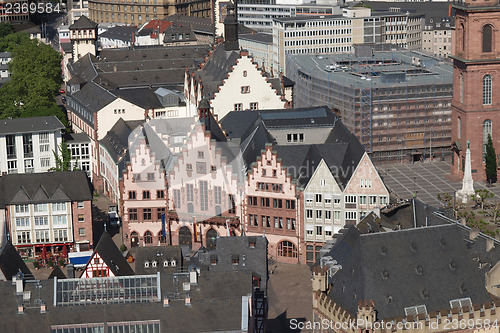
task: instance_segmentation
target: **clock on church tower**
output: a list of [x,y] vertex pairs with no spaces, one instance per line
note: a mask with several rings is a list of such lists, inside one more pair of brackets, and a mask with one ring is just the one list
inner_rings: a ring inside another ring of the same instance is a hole
[[455,33],[453,43],[453,69],[454,73],[452,107],[452,149],[451,174],[462,178],[468,139],[470,143],[472,176],[475,181],[486,181],[484,157],[487,138],[491,135],[496,152],[500,155],[500,7],[499,0],[465,0],[459,2],[455,2],[453,6],[456,12],[455,19]]

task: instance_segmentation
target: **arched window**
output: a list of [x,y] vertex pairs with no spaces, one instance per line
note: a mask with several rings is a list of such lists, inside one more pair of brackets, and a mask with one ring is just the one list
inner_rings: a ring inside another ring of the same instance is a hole
[[465,48],[465,44],[466,40],[465,36],[466,36],[464,24],[462,22],[461,27],[461,48],[464,52]]
[[206,246],[209,251],[217,249],[216,248],[216,242],[218,237],[218,233],[212,228],[208,230],[206,234]]
[[461,136],[461,119],[462,118],[458,117],[458,137],[460,140]]
[[482,35],[483,39],[482,50],[484,52],[492,52],[492,41],[493,29],[491,25],[488,24],[483,27]]
[[292,242],[288,241],[283,241],[278,244],[278,257],[282,257],[297,258],[297,249],[295,245]]
[[161,230],[158,234],[158,238],[160,243],[165,244],[166,242],[166,237],[164,236],[163,235]]
[[138,246],[139,240],[138,233],[134,231],[131,234],[131,246],[134,247]]
[[460,73],[460,103],[463,103],[464,101],[464,80],[463,73]]
[[491,105],[492,103],[492,79],[491,75],[488,74],[483,77],[483,105]]
[[492,121],[488,119],[483,122],[483,161],[484,163],[486,152],[486,146],[488,139],[488,135],[491,135],[492,133]]
[[153,242],[153,236],[151,232],[150,231],[146,231],[144,234],[144,240],[145,244],[152,244]]

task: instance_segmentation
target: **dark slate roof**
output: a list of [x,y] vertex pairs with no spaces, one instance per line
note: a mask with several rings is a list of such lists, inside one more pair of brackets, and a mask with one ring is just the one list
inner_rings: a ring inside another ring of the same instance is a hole
[[[135,273],[139,275],[144,274],[156,274],[157,272],[166,273],[176,273],[178,267],[182,267],[182,255],[180,246],[157,246],[153,247],[137,247],[135,255]],[[156,269],[150,264],[154,261],[158,262]],[[171,264],[172,260],[175,260],[176,266],[172,267]],[[168,267],[164,266],[164,261],[168,261]],[[145,268],[145,262],[149,262],[149,267]]]
[[6,204],[16,204],[40,202],[81,201],[92,200],[92,188],[88,178],[84,171],[60,171],[58,172],[32,173],[26,174],[8,174],[0,177],[0,192],[3,192],[3,202],[0,202],[0,207]]
[[[422,227],[426,225],[433,225],[454,224],[460,229],[464,240],[471,258],[475,260],[483,273],[487,272],[500,261],[500,241],[486,235],[479,233],[477,237],[471,239],[471,228],[448,216],[447,212],[439,210],[417,199],[415,200],[407,200],[404,202],[390,206],[386,213],[382,210],[382,218],[377,220],[378,224],[387,229],[394,229],[398,228],[405,229],[414,228],[415,223],[417,227]],[[493,242],[494,247],[490,249],[486,247],[488,241]]]
[[239,39],[249,40],[250,41],[254,41],[271,45],[273,41],[273,37],[272,34],[270,34],[259,32],[260,33],[249,34],[245,34],[239,35]]
[[[86,84],[78,91],[72,94],[70,98],[74,99],[90,111],[96,113],[107,105],[114,101],[117,97],[99,85],[91,81]],[[86,118],[82,117],[82,119],[87,120]]]
[[60,122],[58,118],[54,116],[46,116],[42,117],[25,118],[5,119],[0,119],[0,135],[4,135],[26,133],[35,133],[40,132],[55,131],[65,129],[64,125]]
[[295,85],[295,81],[292,80],[286,76],[283,75],[282,77],[282,81],[285,88],[288,87],[293,87]]
[[172,23],[190,27],[194,32],[198,33],[202,33],[212,35],[214,34],[214,26],[211,22],[211,18],[204,18],[175,14],[176,15],[171,15],[164,18],[161,20],[172,22]]
[[11,241],[7,241],[4,246],[0,251],[0,269],[3,274],[7,280],[12,280],[12,277],[18,273],[18,272],[22,272],[26,278],[34,278],[31,272],[25,263],[22,259],[15,247],[12,245]]
[[61,46],[63,51],[65,52],[63,53],[71,53],[72,51],[72,43],[68,42],[69,43],[60,43]]
[[100,33],[99,38],[104,38],[120,40],[131,43],[133,39],[133,34],[137,32],[138,28],[137,27],[125,26],[117,26],[110,28],[101,34]]
[[69,30],[84,29],[93,29],[97,28],[98,24],[92,21],[87,17],[83,15],[69,27]]
[[57,278],[58,279],[64,279],[68,278],[66,276],[58,265],[55,265],[52,270],[52,271],[48,277],[47,279],[49,280],[53,280],[56,276]]
[[122,254],[108,233],[104,231],[94,251],[94,253],[91,257],[91,261],[95,253],[98,253],[110,270],[116,276],[125,276],[134,275],[134,272],[127,261]]
[[[164,37],[163,42],[165,43],[176,42],[186,42],[190,41],[192,42],[197,40],[195,35],[192,29],[188,26],[183,26],[177,25],[173,24],[175,25],[171,25],[164,30]],[[181,39],[183,40],[177,40],[179,39],[172,38],[172,34],[182,34],[185,36]],[[185,38],[187,34],[189,34],[189,38]]]
[[80,82],[89,82],[97,76],[97,72],[94,64],[97,60],[94,56],[88,53],[77,61],[78,62],[68,64],[68,68],[73,78],[78,75]]
[[118,96],[127,101],[133,104],[149,110],[154,109],[159,109],[164,108],[158,97],[155,93],[156,88],[148,87],[141,87],[143,88],[127,89],[115,89],[111,91],[114,95]]
[[144,122],[142,120],[132,121],[124,121],[121,117],[107,133],[105,137],[98,142],[105,147],[115,163],[118,163],[124,153],[128,148],[128,139],[133,130],[142,124]]
[[41,30],[39,26],[30,21],[24,23],[12,24],[12,25],[16,33],[19,32],[24,32],[30,34],[36,34],[41,33]]
[[[440,2],[430,1],[415,3],[417,2],[394,2],[390,3],[383,1],[370,1],[366,3],[372,8],[372,15],[376,15],[380,12],[389,12],[389,8],[397,8],[401,9],[401,13],[411,12],[412,13],[425,14],[426,22],[433,18],[441,21],[445,17],[450,17],[451,25],[454,26],[454,21],[455,11],[453,7],[451,9],[451,17],[449,16],[450,2]],[[394,14],[399,12],[391,11],[390,14]]]
[[82,132],[83,133],[66,133],[64,134],[64,138],[67,144],[74,143],[90,143],[90,139],[86,133]]
[[[47,308],[46,313],[41,313],[39,308],[26,308],[23,315],[18,314],[18,300],[15,293],[15,288],[10,281],[0,282],[0,331],[13,333],[36,332],[50,332],[52,325],[64,325],[94,323],[109,323],[154,320],[160,320],[161,332],[183,333],[208,332],[232,332],[241,331],[242,313],[242,297],[252,293],[252,275],[250,271],[216,272],[205,271],[200,274],[197,285],[190,290],[191,306],[185,306],[183,292],[179,301],[171,301],[169,307],[164,307],[162,302],[122,303],[65,306],[54,306],[54,280],[40,280],[40,296]],[[174,276],[170,274],[161,274],[160,280],[161,296],[171,295],[175,292],[178,285],[174,285]],[[181,275],[180,280],[185,281]]]
[[[261,282],[260,286],[262,290],[266,290],[267,286],[268,269],[267,260],[267,246],[268,242],[265,236],[242,236],[238,237],[220,237],[216,239],[216,246],[215,250],[202,253],[198,253],[200,262],[207,266],[210,271],[232,271],[251,270],[256,277],[260,278]],[[211,265],[211,260],[214,256],[217,257],[217,265]],[[232,263],[233,256],[239,259],[237,266]],[[250,243],[254,243],[254,247],[250,247]]]
[[328,282],[332,285],[328,296],[353,315],[357,313],[358,302],[364,300],[373,300],[377,314],[377,319],[382,320],[399,317],[405,317],[404,307],[425,305],[428,313],[450,308],[450,300],[470,297],[473,304],[489,302],[491,299],[484,286],[484,280],[477,266],[469,256],[459,228],[452,225],[446,225],[397,231],[366,234],[362,235],[355,227],[351,227],[335,244],[328,254],[343,267]]

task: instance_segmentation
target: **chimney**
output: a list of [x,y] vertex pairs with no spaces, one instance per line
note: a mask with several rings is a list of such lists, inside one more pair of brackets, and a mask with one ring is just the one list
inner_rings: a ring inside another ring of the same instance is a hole
[[486,251],[488,252],[494,248],[495,247],[494,240],[489,238],[487,238],[486,241]]
[[22,273],[18,273],[16,277],[16,294],[18,295],[22,295],[24,292],[23,288],[24,286],[24,281]]
[[471,228],[469,234],[469,238],[470,240],[474,240],[479,234],[479,229],[477,228]]
[[190,269],[189,275],[190,279],[190,284],[192,285],[196,285],[198,280],[198,274],[195,268],[191,269]]
[[163,307],[168,307],[169,305],[169,299],[170,298],[166,297],[163,299]]
[[46,305],[45,304],[41,304],[40,311],[40,313],[46,313]]
[[68,278],[75,278],[74,267],[75,266],[71,263],[70,262],[67,266],[67,274]]
[[189,295],[187,295],[185,299],[185,305],[187,306],[191,306],[191,300]]
[[19,305],[18,308],[18,314],[24,314],[24,307],[23,305]]

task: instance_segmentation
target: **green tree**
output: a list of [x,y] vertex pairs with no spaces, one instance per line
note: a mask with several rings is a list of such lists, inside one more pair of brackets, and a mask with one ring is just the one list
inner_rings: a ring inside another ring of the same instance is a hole
[[0,38],[2,38],[9,35],[14,33],[15,31],[11,23],[9,22],[3,22],[1,23],[0,24]]
[[495,194],[486,189],[477,189],[476,191],[475,189],[475,194],[471,195],[472,200],[474,200],[475,201],[477,205],[481,205],[481,209],[484,210],[484,206],[487,200],[488,199],[493,197],[494,195]]
[[15,45],[12,51],[12,59],[8,66],[11,73],[11,80],[3,85],[0,89],[0,118],[13,117],[11,118],[48,115],[56,115],[64,123],[66,123],[66,116],[57,105],[55,101],[55,95],[59,88],[62,81],[61,76],[61,56],[57,51],[53,50],[50,46],[28,38],[27,40],[21,40],[19,44]]
[[493,146],[492,139],[490,134],[488,134],[488,137],[486,145],[485,166],[486,177],[489,184],[496,182],[497,174],[497,167],[496,154],[495,150]]
[[69,149],[65,140],[64,139],[58,147],[58,153],[54,151],[53,152],[55,159],[56,163],[56,167],[50,169],[50,171],[70,171],[72,170],[71,165],[71,161],[72,157],[71,150]]
[[17,33],[9,34],[5,36],[0,38],[0,52],[12,52],[13,50],[16,46],[21,44],[30,40],[29,35],[26,33],[20,32],[22,33]]

